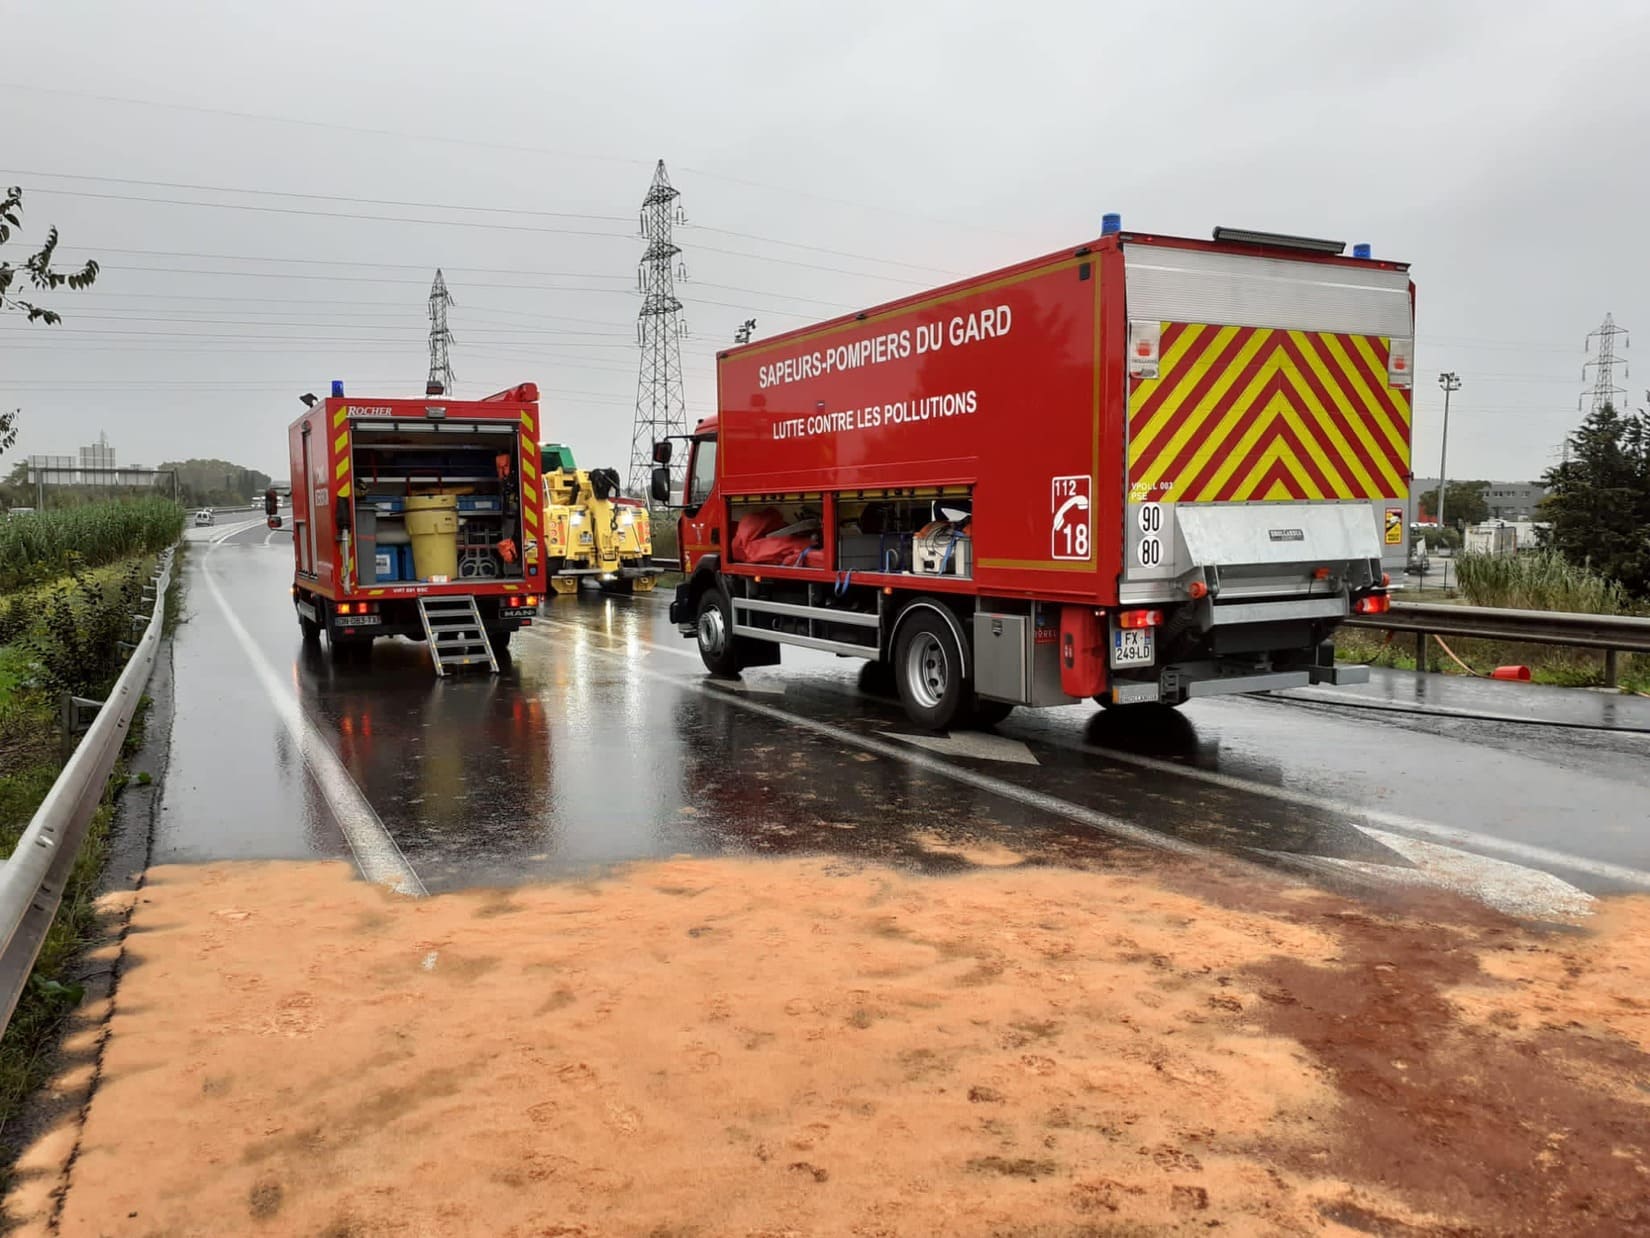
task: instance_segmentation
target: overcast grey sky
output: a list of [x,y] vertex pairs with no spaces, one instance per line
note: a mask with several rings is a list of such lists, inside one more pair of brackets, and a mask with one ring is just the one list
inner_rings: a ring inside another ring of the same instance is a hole
[[[8,0],[0,9],[0,180],[26,188],[26,240],[60,226],[69,260],[98,255],[106,268],[94,291],[60,297],[62,328],[0,324],[0,404],[25,410],[19,454],[70,451],[105,429],[124,462],[213,455],[285,475],[285,431],[301,394],[341,377],[353,394],[420,394],[427,366],[425,300],[433,268],[443,266],[453,297],[457,394],[477,396],[531,378],[544,390],[548,433],[573,444],[582,464],[625,466],[635,394],[636,210],[660,156],[682,192],[689,418],[713,407],[713,351],[750,315],[767,334],[1090,238],[1109,209],[1135,229],[1204,237],[1218,223],[1370,241],[1378,254],[1412,262],[1418,289],[1417,475],[1437,475],[1441,368],[1464,380],[1452,406],[1451,476],[1535,477],[1576,421],[1584,338],[1606,314],[1650,333],[1649,140],[1650,3],[1394,3],[832,3],[375,3]],[[1641,406],[1650,368],[1622,382]],[[493,213],[361,201],[495,208]]]

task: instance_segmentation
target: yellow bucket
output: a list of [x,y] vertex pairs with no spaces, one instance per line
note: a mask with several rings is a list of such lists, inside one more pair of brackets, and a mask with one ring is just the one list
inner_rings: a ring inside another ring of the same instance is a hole
[[411,541],[415,575],[422,581],[437,576],[443,576],[450,580],[457,580],[457,497],[450,494],[409,496],[405,506],[406,527]]

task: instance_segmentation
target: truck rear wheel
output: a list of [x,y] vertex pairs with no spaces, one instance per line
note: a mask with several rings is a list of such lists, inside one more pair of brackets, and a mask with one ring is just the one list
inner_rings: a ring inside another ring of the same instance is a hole
[[906,712],[913,722],[932,730],[942,731],[962,722],[973,701],[972,688],[963,675],[963,655],[951,626],[938,614],[924,610],[911,616],[901,627],[893,662],[897,689]]
[[727,676],[737,675],[741,667],[732,627],[732,608],[726,592],[718,585],[706,589],[700,598],[696,613],[696,640],[702,660],[712,674]]
[[502,628],[488,628],[485,633],[495,659],[502,664],[510,659],[510,644],[514,629]]

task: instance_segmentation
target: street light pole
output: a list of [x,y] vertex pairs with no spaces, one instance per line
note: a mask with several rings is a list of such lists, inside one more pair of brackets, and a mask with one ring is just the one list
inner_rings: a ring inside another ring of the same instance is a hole
[[[1455,372],[1444,372],[1439,375],[1439,383],[1445,394],[1443,425],[1441,441],[1440,476],[1438,486],[1438,509],[1437,518],[1441,534],[1445,529],[1445,506],[1447,486],[1447,441],[1450,395],[1461,387],[1461,381]],[[1443,587],[1447,592],[1449,560],[1445,559]]]
[[1445,527],[1445,500],[1447,477],[1447,440],[1450,400],[1451,393],[1460,389],[1461,381],[1455,372],[1444,372],[1439,375],[1439,383],[1445,395],[1442,437],[1437,519],[1441,530]]

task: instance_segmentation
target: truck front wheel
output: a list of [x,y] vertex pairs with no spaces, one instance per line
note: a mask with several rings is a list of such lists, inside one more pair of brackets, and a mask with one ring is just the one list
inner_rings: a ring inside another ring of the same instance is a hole
[[719,586],[712,586],[701,595],[696,612],[696,638],[702,661],[712,674],[726,676],[737,675],[741,668],[732,628],[731,604],[725,591]]
[[972,691],[963,674],[963,654],[951,627],[941,616],[925,610],[912,616],[902,625],[894,656],[895,679],[901,701],[911,721],[928,729],[942,731],[962,722],[966,709],[972,704]]

